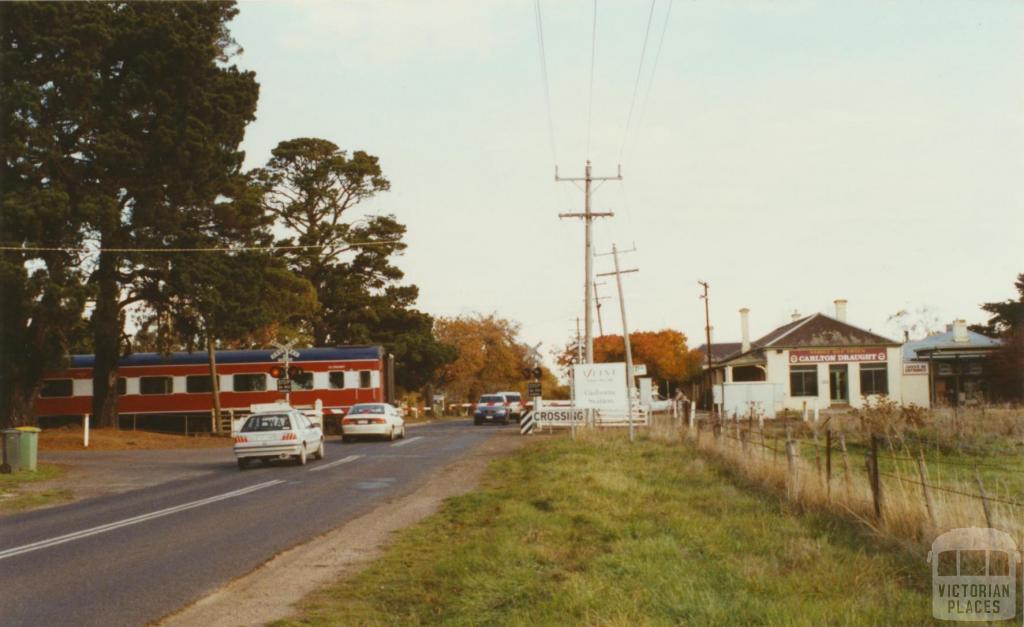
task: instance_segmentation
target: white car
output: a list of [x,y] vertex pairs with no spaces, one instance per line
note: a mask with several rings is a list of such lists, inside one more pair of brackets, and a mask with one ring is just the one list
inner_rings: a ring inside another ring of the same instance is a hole
[[260,459],[267,460],[295,458],[300,465],[305,465],[309,456],[318,459],[324,459],[324,436],[321,428],[297,410],[289,408],[256,413],[249,416],[235,437],[234,451],[239,469],[245,469],[252,460]]
[[503,392],[497,392],[497,394],[505,397],[509,404],[509,408],[510,416],[517,421],[521,420],[524,413],[524,408],[520,392],[505,391]]
[[352,406],[346,413],[342,421],[342,435],[343,441],[350,442],[357,438],[370,436],[381,437],[391,440],[405,437],[406,428],[404,420],[398,408],[386,403],[360,403]]
[[663,412],[667,412],[672,409],[673,401],[662,397],[658,394],[654,392],[648,405],[649,409],[652,413]]

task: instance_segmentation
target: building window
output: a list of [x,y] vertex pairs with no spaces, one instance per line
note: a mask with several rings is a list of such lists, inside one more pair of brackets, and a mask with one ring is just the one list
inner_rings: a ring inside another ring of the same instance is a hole
[[186,377],[186,393],[212,393],[212,378],[208,375],[195,375]]
[[313,380],[313,373],[309,372],[306,372],[291,378],[293,390],[310,390],[314,389]]
[[265,391],[267,388],[266,376],[262,373],[252,373],[248,374],[237,374],[233,375],[233,391],[238,392],[246,392]]
[[359,388],[368,388],[372,387],[371,371],[359,371]]
[[345,389],[344,372],[339,371],[329,372],[329,387],[332,389]]
[[127,387],[126,382],[126,378],[120,376],[117,380],[117,395],[121,396],[126,394]]
[[860,374],[861,394],[865,396],[875,394],[888,394],[887,363],[862,364],[860,368]]
[[71,379],[61,379],[59,380],[44,380],[42,388],[40,392],[40,397],[46,398],[63,397],[69,397],[73,395],[73,384]]
[[814,397],[818,396],[817,366],[792,366],[790,369],[790,394],[794,397]]
[[173,390],[173,381],[172,377],[154,376],[140,378],[140,394],[145,395],[152,395],[171,394]]

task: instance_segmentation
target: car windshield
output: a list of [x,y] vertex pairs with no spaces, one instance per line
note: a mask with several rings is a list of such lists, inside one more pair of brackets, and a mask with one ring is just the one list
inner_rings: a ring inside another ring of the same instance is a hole
[[357,405],[352,407],[349,412],[349,415],[372,414],[376,414],[385,413],[385,408],[381,405]]
[[518,402],[522,399],[521,398],[519,394],[513,394],[509,395],[505,395],[509,402]]
[[480,397],[480,403],[505,403],[505,398],[500,395],[485,395]]
[[291,423],[289,417],[284,414],[266,414],[264,415],[255,415],[250,417],[242,428],[243,433],[244,432],[291,430]]

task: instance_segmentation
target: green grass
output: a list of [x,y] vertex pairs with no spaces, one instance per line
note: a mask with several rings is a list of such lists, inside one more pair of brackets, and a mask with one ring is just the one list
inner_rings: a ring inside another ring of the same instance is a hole
[[35,472],[23,470],[8,474],[0,474],[0,512],[6,513],[22,511],[57,502],[66,501],[72,499],[72,494],[69,490],[59,488],[36,491],[25,489],[27,484],[36,483],[56,479],[64,474],[64,470],[59,466],[48,464],[39,464]]
[[301,605],[301,615],[281,624],[613,624],[920,624],[930,621],[930,583],[925,559],[891,549],[862,534],[855,525],[823,514],[797,515],[775,499],[746,489],[704,462],[691,447],[643,439],[632,446],[616,435],[572,441],[563,438],[546,440],[492,464],[482,489],[448,501],[440,513],[399,534],[385,555],[356,577],[313,593]]

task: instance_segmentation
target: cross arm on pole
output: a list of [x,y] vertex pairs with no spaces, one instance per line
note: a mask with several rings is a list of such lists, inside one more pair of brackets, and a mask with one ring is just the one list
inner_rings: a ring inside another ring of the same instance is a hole
[[578,218],[611,217],[615,216],[613,212],[593,212],[589,213],[562,213],[558,214],[560,218]]
[[618,274],[630,273],[640,271],[635,268],[633,269],[622,270],[618,271],[605,273],[600,273],[596,275],[600,277],[607,276],[614,276]]

